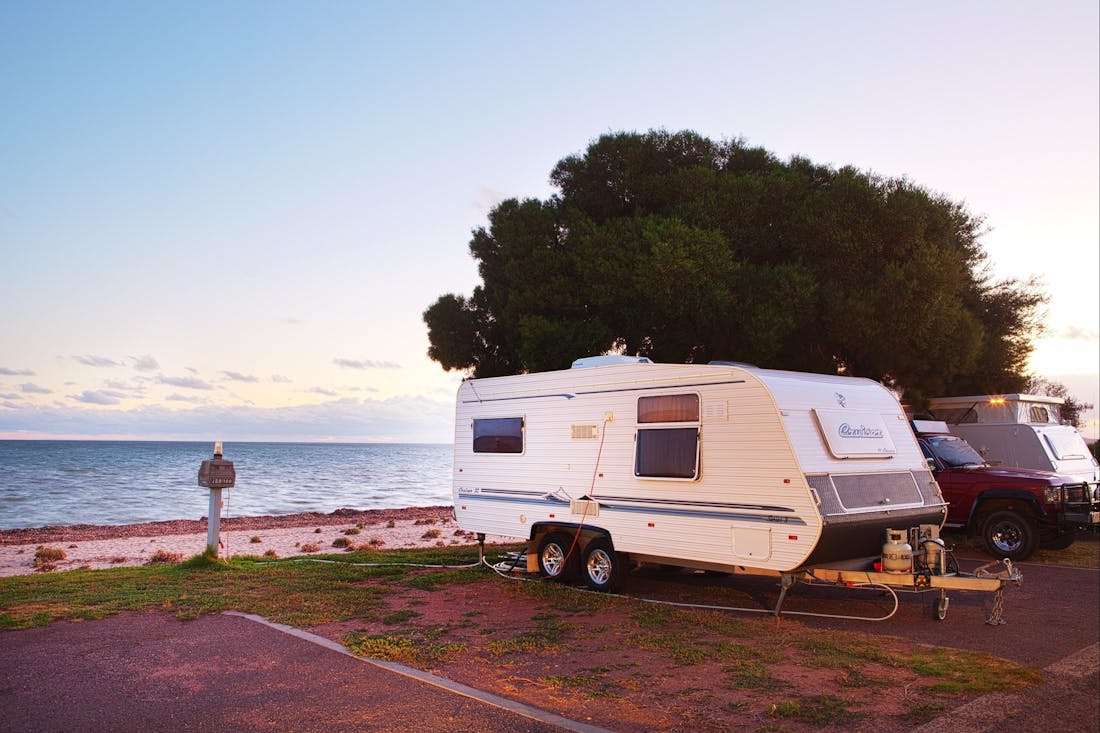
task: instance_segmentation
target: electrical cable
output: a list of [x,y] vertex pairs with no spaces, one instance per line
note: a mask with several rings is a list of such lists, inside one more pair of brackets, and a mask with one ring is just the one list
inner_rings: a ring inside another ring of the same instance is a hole
[[570,557],[577,545],[590,507],[596,500],[594,494],[594,489],[600,463],[608,426],[612,420],[611,414],[609,412],[605,417],[603,426],[601,430],[601,434],[599,446],[588,493],[588,500],[585,504],[583,513],[579,522],[571,544],[562,561],[563,567],[568,567],[568,562]]

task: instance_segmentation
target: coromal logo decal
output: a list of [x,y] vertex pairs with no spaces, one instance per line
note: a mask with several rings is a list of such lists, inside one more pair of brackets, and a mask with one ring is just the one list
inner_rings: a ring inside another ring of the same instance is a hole
[[842,423],[838,428],[838,434],[844,438],[864,438],[881,439],[884,434],[882,429],[870,427],[863,425],[854,426],[847,423]]

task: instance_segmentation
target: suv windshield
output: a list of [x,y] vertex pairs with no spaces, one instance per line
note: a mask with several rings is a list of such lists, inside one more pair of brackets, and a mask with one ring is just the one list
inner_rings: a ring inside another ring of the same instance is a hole
[[967,466],[980,466],[985,465],[985,461],[980,454],[969,445],[965,440],[952,436],[927,437],[928,442],[939,459],[948,466],[955,468]]

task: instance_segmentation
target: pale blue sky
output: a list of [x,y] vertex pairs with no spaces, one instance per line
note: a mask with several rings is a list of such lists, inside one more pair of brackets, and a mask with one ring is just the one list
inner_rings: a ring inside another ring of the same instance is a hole
[[443,292],[469,293],[478,280],[467,249],[470,232],[502,197],[547,197],[552,165],[606,131],[689,128],[716,139],[738,137],[776,153],[912,179],[987,216],[986,249],[998,277],[1041,276],[1052,297],[1033,369],[1100,403],[1100,259],[1100,16],[1095,2],[764,3],[266,2],[0,2],[0,416],[0,436],[449,441],[457,380],[428,360],[421,312]]

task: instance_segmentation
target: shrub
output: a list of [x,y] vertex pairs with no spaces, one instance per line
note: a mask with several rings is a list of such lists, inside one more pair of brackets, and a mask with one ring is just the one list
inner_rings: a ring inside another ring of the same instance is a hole
[[150,558],[146,565],[163,564],[171,564],[181,562],[183,558],[180,553],[169,552],[163,549],[158,549]]
[[66,559],[67,554],[63,549],[51,547],[39,546],[36,551],[33,563],[36,568],[41,568],[48,565],[52,568],[55,562]]

